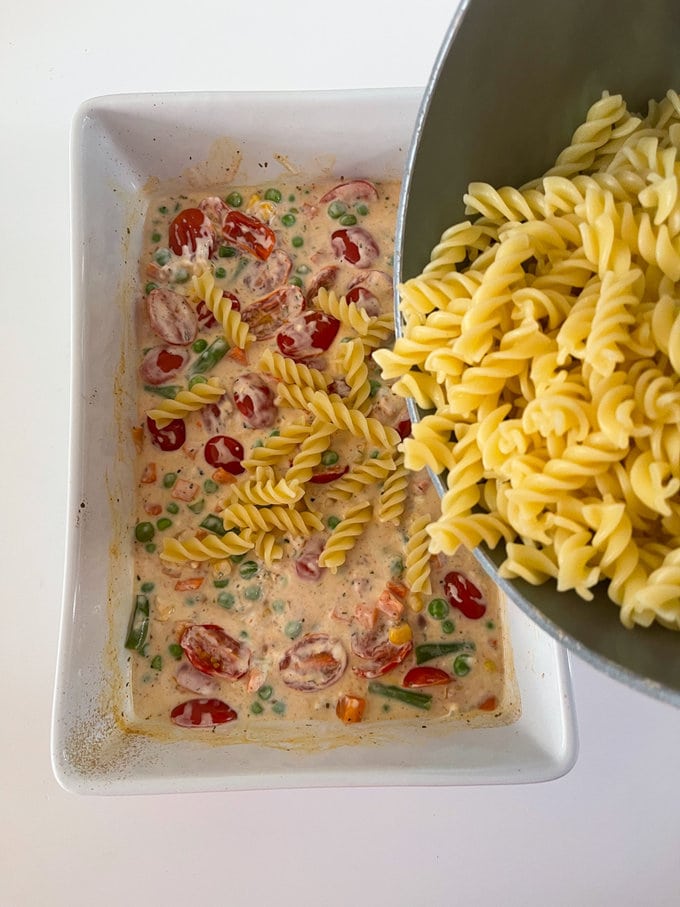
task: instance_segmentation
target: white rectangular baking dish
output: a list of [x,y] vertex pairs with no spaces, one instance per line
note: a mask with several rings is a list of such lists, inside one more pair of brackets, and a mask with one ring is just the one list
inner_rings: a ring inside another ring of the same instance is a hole
[[239,159],[238,182],[260,181],[265,168],[270,180],[292,165],[309,175],[360,176],[376,179],[401,177],[422,91],[416,89],[285,93],[201,93],[112,96],[85,102],[76,114],[72,138],[73,360],[67,558],[52,732],[52,759],[56,777],[65,788],[80,793],[111,794],[327,786],[479,784],[540,781],[559,777],[573,767],[577,747],[566,652],[510,603],[508,617],[523,715],[515,724],[495,729],[469,728],[455,722],[423,731],[418,723],[388,722],[360,745],[353,745],[334,728],[292,728],[293,744],[261,740],[213,746],[179,733],[162,739],[130,731],[118,719],[126,710],[124,640],[132,590],[133,446],[135,363],[131,314],[146,202],[143,189],[151,181],[177,178],[204,186],[216,182]]

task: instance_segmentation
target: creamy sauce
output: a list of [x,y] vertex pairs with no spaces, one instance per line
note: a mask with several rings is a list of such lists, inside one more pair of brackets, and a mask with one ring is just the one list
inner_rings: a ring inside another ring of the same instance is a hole
[[[364,703],[363,723],[396,718],[422,719],[488,714],[489,723],[504,723],[514,717],[508,699],[507,643],[499,593],[466,551],[451,559],[431,558],[431,593],[416,597],[405,587],[405,551],[409,528],[417,517],[439,513],[439,502],[426,474],[410,476],[404,512],[388,523],[376,517],[383,479],[376,479],[346,500],[335,500],[333,486],[357,464],[389,453],[346,429],[334,432],[302,500],[284,506],[316,514],[320,524],[305,535],[280,530],[274,534],[284,556],[268,564],[251,551],[237,557],[175,562],[160,558],[169,539],[230,538],[221,521],[225,506],[234,502],[234,486],[250,481],[254,473],[239,466],[274,434],[313,417],[302,409],[275,402],[278,381],[257,366],[265,350],[282,351],[276,335],[285,332],[299,361],[320,371],[342,400],[351,389],[338,362],[345,342],[357,339],[356,331],[340,322],[330,346],[298,314],[316,311],[318,285],[330,286],[339,297],[349,293],[371,318],[392,311],[392,253],[399,184],[387,183],[341,189],[338,198],[320,201],[338,182],[306,184],[289,180],[217,193],[152,197],[146,228],[137,324],[140,366],[137,480],[138,520],[135,532],[135,604],[129,639],[133,709],[139,721],[175,723],[201,728],[224,722],[222,731],[267,719],[338,719],[339,700],[346,720],[354,716],[357,702]],[[181,439],[175,423],[154,432],[146,414],[188,387],[198,361],[220,345],[223,329],[199,303],[192,280],[210,269],[218,288],[231,295],[257,336],[242,355],[231,350],[203,371],[204,378],[218,378],[226,392],[216,403],[187,414]],[[349,509],[364,500],[373,507],[368,523],[337,572],[318,566],[319,552]],[[404,402],[392,395],[368,356],[371,393],[362,411],[389,427],[407,430]],[[225,237],[225,216],[235,211],[257,218],[262,226],[251,230],[249,241],[262,257],[237,247],[232,232]],[[431,686],[410,686],[417,656],[427,644],[446,644],[449,649],[420,665],[447,682]],[[187,234],[177,230],[175,219],[189,209],[204,212]],[[298,449],[274,465],[274,482],[284,477]],[[465,616],[455,599],[470,593],[474,617]],[[334,232],[354,229],[352,250]],[[261,299],[289,287],[266,308]],[[206,660],[205,651],[218,640],[218,652]],[[222,703],[193,706],[201,698]],[[416,693],[409,703],[401,700],[403,692]],[[453,570],[459,575],[455,589],[450,578]],[[247,415],[238,406],[245,396]]]

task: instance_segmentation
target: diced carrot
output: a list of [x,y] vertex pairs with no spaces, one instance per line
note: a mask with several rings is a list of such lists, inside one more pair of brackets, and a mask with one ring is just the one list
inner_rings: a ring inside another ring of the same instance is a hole
[[376,604],[378,609],[389,618],[396,621],[400,619],[404,610],[404,605],[402,601],[394,597],[388,590],[384,590],[379,597]]
[[401,599],[405,599],[409,591],[407,586],[402,583],[395,583],[389,580],[386,585],[387,591],[394,596]]
[[143,427],[139,426],[135,426],[132,430],[132,436],[135,446],[137,453],[141,453],[143,448],[143,444],[144,434]]
[[252,667],[247,678],[247,691],[250,693],[255,693],[263,685],[266,678],[265,672],[260,667]]
[[147,514],[152,516],[156,516],[162,513],[162,505],[157,503],[147,503],[144,505],[144,509]]
[[375,606],[363,602],[359,602],[356,607],[354,616],[359,624],[367,629],[372,629],[375,625],[377,621],[377,610]]
[[194,537],[198,540],[202,540],[204,538],[208,535],[207,531],[201,528],[200,528],[196,530],[195,535]]
[[212,479],[219,484],[230,484],[236,482],[236,477],[231,473],[219,466],[212,474]]
[[193,501],[198,491],[198,485],[190,481],[183,479],[177,479],[174,485],[171,493],[173,498],[187,502]]
[[362,720],[366,704],[366,700],[361,697],[344,694],[338,700],[336,707],[336,716],[346,724],[357,723]]
[[144,468],[141,479],[141,483],[148,484],[152,484],[156,482],[157,478],[157,473],[156,464],[150,461]]
[[151,278],[156,280],[163,281],[167,281],[167,276],[161,269],[158,265],[152,262],[152,263],[147,264],[146,271],[146,275]]
[[491,711],[495,710],[497,707],[497,700],[495,696],[490,696],[481,703],[478,707],[480,710]]
[[243,365],[247,365],[247,356],[245,350],[241,348],[234,346],[229,349],[227,356],[237,362]]
[[175,591],[187,591],[199,589],[204,580],[204,577],[193,577],[186,579],[177,581],[174,587]]
[[186,457],[191,460],[195,460],[198,450],[195,446],[186,445],[181,449]]

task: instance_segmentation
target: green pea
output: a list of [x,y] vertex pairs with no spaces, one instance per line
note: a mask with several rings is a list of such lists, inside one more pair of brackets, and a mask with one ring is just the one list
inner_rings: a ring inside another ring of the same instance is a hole
[[291,241],[293,248],[300,248],[304,245],[304,241],[303,237],[299,236],[294,236]]
[[284,628],[284,632],[286,636],[292,640],[296,639],[300,635],[302,631],[302,625],[301,621],[289,621]]
[[217,267],[219,268],[216,268],[214,274],[217,279],[221,279],[225,278],[227,273],[225,268],[221,267]]
[[189,380],[188,385],[189,389],[191,389],[197,384],[206,382],[206,377],[201,374],[192,376]]
[[213,586],[216,588],[224,588],[229,585],[230,580],[227,576],[222,578],[215,578],[213,581]]
[[182,648],[178,643],[173,643],[168,646],[168,652],[174,659],[178,660],[182,658],[183,652]]
[[224,536],[226,533],[222,519],[217,514],[210,514],[200,523],[200,527],[210,532],[212,532],[220,536]]
[[174,515],[176,515],[179,511],[179,505],[174,501],[170,501],[166,506],[166,511]]
[[156,550],[157,547],[155,543],[151,542],[150,542],[145,545],[145,549],[148,553],[153,554]]
[[230,559],[234,564],[238,564],[242,562],[245,557],[245,554],[240,554],[238,555],[232,555],[231,554]]
[[306,274],[310,273],[311,269],[308,265],[304,264],[301,264],[296,267],[296,273],[301,274]]
[[273,691],[272,687],[268,685],[263,685],[258,689],[257,693],[260,699],[266,701],[270,699],[272,695]]
[[232,608],[235,602],[235,599],[232,593],[226,592],[221,592],[217,597],[217,603],[222,607],[228,610]]
[[157,250],[154,256],[155,261],[159,266],[163,266],[167,264],[171,257],[171,251],[165,248]]
[[390,572],[393,577],[401,577],[404,571],[404,563],[402,558],[399,557],[392,560],[390,567]]
[[287,213],[281,217],[281,224],[287,227],[293,226],[296,222],[296,218],[294,214]]
[[493,620],[490,620],[486,622],[486,628],[490,630],[496,629],[495,628],[495,624]]
[[168,489],[173,487],[177,479],[177,473],[172,472],[164,474],[162,481],[163,486]]
[[294,275],[294,276],[290,278],[289,283],[300,288],[303,286],[303,281],[298,276]]
[[262,439],[258,439],[252,444],[253,448],[257,448],[265,446],[264,445],[264,443]]
[[155,670],[159,671],[162,667],[162,658],[160,655],[156,655],[150,662],[150,667]]
[[441,626],[442,631],[446,634],[450,634],[455,632],[455,624],[451,619],[446,619],[442,621]]
[[251,713],[256,714],[261,714],[265,708],[257,701],[255,701],[251,704],[250,709]]
[[155,531],[153,524],[147,521],[145,521],[137,524],[135,528],[135,536],[138,541],[143,542],[148,542],[154,537]]
[[343,226],[354,226],[357,222],[357,218],[352,214],[344,214],[339,219],[339,223]]
[[198,338],[192,345],[192,350],[197,353],[200,353],[207,348],[208,344],[206,340],[202,338]]
[[428,605],[428,613],[436,620],[443,620],[449,612],[449,604],[444,598],[433,598]]
[[327,212],[330,217],[334,219],[338,219],[345,213],[347,209],[345,204],[337,200],[332,202],[328,207]]
[[239,573],[242,578],[251,578],[257,574],[259,568],[257,562],[250,560],[244,562],[239,565]]
[[369,458],[373,459],[377,459],[380,455],[380,451],[376,449],[375,449],[370,452],[369,457]]
[[163,517],[157,521],[156,526],[160,532],[171,527],[173,521],[166,517]]
[[276,437],[280,436],[280,429],[274,429],[269,433],[269,437]]
[[382,386],[382,384],[379,380],[373,379],[369,379],[370,391],[370,397],[375,397]]
[[210,494],[215,493],[218,489],[218,484],[211,479],[207,479],[203,484],[203,489],[205,493]]
[[281,202],[282,195],[280,191],[276,188],[270,187],[265,191],[264,196],[265,200],[271,201],[277,203]]
[[158,232],[153,232],[151,238],[152,242],[156,243],[161,241],[161,234]]
[[247,587],[243,592],[244,598],[250,601],[257,601],[261,598],[262,592],[262,588],[258,585]]
[[275,701],[272,705],[272,711],[276,714],[281,715],[285,714],[286,707],[284,702],[280,701]]
[[339,455],[334,450],[329,450],[324,452],[322,456],[321,461],[324,466],[328,466],[335,465],[339,460]]
[[327,518],[326,522],[327,526],[331,531],[337,527],[341,521],[340,518],[334,515],[332,515]]
[[175,273],[174,278],[174,282],[181,284],[185,283],[190,279],[190,275],[187,269],[183,268],[179,268]]
[[240,193],[236,191],[229,193],[226,199],[227,204],[233,207],[238,208],[242,205],[243,199]]
[[454,673],[460,677],[466,676],[471,670],[468,658],[466,655],[461,654],[454,659],[453,666]]
[[358,204],[356,207],[357,213],[361,215],[362,216],[366,216],[369,212],[369,207],[364,204]]
[[271,605],[272,609],[275,613],[282,613],[285,609],[286,605],[284,601],[280,599],[276,599]]
[[195,514],[199,514],[204,510],[205,503],[204,499],[200,499],[192,504],[187,505],[189,510]]
[[156,289],[158,285],[156,283],[152,282],[147,282],[144,289],[145,294],[149,294],[152,290]]
[[167,207],[163,205],[158,208],[159,213],[163,214],[164,215],[168,213],[168,209]]
[[141,586],[141,591],[144,593],[149,593],[153,591],[156,585],[152,582],[144,582]]
[[288,202],[292,203],[293,202],[295,201],[295,196],[294,194],[290,194],[288,197]]
[[237,256],[237,250],[233,247],[227,245],[223,245],[219,247],[218,253],[219,257],[224,258],[229,258]]

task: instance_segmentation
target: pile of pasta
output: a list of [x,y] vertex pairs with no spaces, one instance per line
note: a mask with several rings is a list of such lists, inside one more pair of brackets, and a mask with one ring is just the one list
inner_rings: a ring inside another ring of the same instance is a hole
[[554,578],[559,590],[574,590],[587,601],[602,581],[627,627],[654,622],[680,630],[680,97],[671,90],[660,102],[651,101],[645,118],[631,114],[621,96],[604,94],[590,109],[585,120],[547,174],[519,189],[472,182],[464,198],[469,219],[446,230],[421,275],[399,286],[404,328],[393,349],[374,353],[385,379],[397,379],[391,389],[428,411],[402,445],[407,469],[427,467],[447,477],[440,517],[427,526],[430,552],[453,553],[458,546],[507,545],[501,575],[538,584]]

